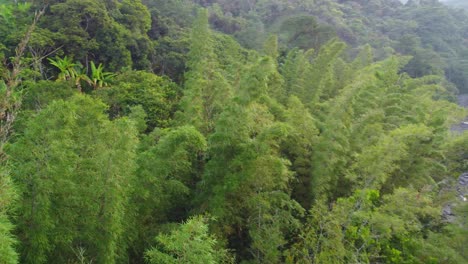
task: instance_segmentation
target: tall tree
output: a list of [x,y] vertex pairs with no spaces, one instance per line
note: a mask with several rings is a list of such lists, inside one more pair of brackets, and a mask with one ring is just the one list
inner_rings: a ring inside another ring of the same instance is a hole
[[291,169],[295,174],[295,178],[291,183],[293,188],[292,197],[301,204],[304,208],[309,209],[315,198],[312,190],[318,180],[314,178],[312,164],[314,151],[317,145],[319,132],[317,128],[317,122],[297,97],[293,96],[289,99],[286,118],[286,122],[291,128],[290,132],[282,145],[281,150],[291,163]]
[[193,125],[205,135],[213,132],[214,122],[231,95],[231,90],[230,86],[219,69],[218,59],[214,51],[214,46],[212,34],[209,28],[207,10],[201,9],[193,26],[191,34],[191,45],[187,65],[189,70],[186,74],[186,78],[184,94],[181,103],[182,112],[179,119],[186,123]]
[[[32,24],[28,27],[25,34],[20,40],[15,50],[15,55],[11,59],[11,68],[7,68],[4,64],[0,66],[0,164],[0,262],[8,264],[18,262],[18,255],[15,249],[16,240],[11,233],[13,226],[10,221],[9,214],[16,197],[15,189],[12,182],[9,169],[8,156],[5,149],[13,133],[13,126],[21,106],[22,98],[22,94],[19,88],[22,74],[27,67],[24,64],[24,57],[27,46],[35,29],[37,23],[44,12],[44,9],[35,13]],[[1,4],[0,19],[9,21],[12,17],[12,11],[15,10],[12,4]],[[23,10],[18,10],[23,12],[29,8],[29,5],[23,4]],[[0,58],[4,56],[1,51]]]
[[203,263],[210,264],[233,263],[235,262],[229,255],[226,250],[220,249],[216,239],[209,233],[207,221],[206,219],[200,216],[191,218],[179,226],[169,234],[161,234],[156,237],[156,239],[159,245],[156,247],[147,251],[146,254],[149,263],[160,264],[170,264],[174,263],[187,264]]
[[155,127],[164,128],[169,126],[181,93],[180,89],[177,85],[166,78],[161,77],[151,73],[140,71],[127,71],[116,75],[113,79],[112,85],[96,90],[93,94],[109,105],[109,113],[112,119],[130,114],[131,107],[141,105],[146,114],[145,120],[147,125],[147,132],[152,131]]
[[236,250],[241,259],[249,259],[257,263],[280,263],[282,259],[282,252],[287,243],[286,237],[298,227],[297,217],[303,212],[302,207],[290,198],[289,182],[292,178],[292,174],[288,167],[289,162],[281,157],[279,146],[281,142],[290,132],[290,128],[286,124],[276,121],[274,116],[269,112],[268,106],[261,103],[270,91],[270,77],[276,73],[276,66],[269,57],[259,58],[255,64],[246,67],[245,74],[240,81],[238,96],[224,109],[216,123],[215,131],[209,138],[210,145],[208,152],[210,159],[207,164],[200,189],[202,187],[202,206],[207,207],[210,213],[220,220],[213,226],[220,236],[224,236],[232,247]]
[[126,229],[127,205],[130,194],[129,185],[134,174],[135,148],[137,143],[136,131],[132,122],[124,119],[110,122],[104,113],[105,107],[102,103],[82,95],[76,95],[69,101],[55,101],[28,122],[22,137],[8,148],[14,170],[13,177],[23,195],[18,205],[18,235],[22,243],[22,261],[26,263],[62,263],[76,260],[75,251],[84,250],[86,258],[101,263],[115,263],[119,258],[123,258],[126,247],[123,233]]
[[[152,242],[154,238],[167,222],[176,222],[186,219],[192,206],[195,193],[195,186],[201,179],[203,159],[207,146],[205,138],[194,127],[184,126],[173,129],[157,130],[142,140],[142,148],[138,158],[138,167],[132,203],[136,205],[134,209],[136,213],[135,224],[132,230],[137,239],[130,247],[138,254],[142,254]],[[141,256],[135,256],[135,261]]]
[[16,246],[17,242],[16,238],[12,234],[12,232],[14,227],[10,221],[8,216],[17,196],[12,182],[9,173],[3,165],[0,169],[0,262],[7,264],[13,264],[18,263],[18,255],[16,251]]

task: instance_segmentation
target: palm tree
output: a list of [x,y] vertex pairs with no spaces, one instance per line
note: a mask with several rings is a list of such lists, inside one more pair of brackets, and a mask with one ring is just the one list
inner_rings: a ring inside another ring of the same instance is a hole
[[75,70],[75,74],[74,78],[75,84],[77,88],[80,92],[82,91],[82,87],[81,82],[84,81],[88,83],[89,84],[91,83],[91,79],[87,76],[85,69],[80,65],[77,65],[80,67],[76,67]]
[[108,72],[104,72],[104,68],[101,62],[96,68],[95,62],[91,62],[91,72],[90,85],[95,89],[101,88],[105,86],[108,86],[109,82],[115,75],[114,73]]
[[80,63],[75,63],[69,58],[66,55],[64,58],[56,57],[54,59],[48,58],[49,62],[54,66],[60,70],[57,80],[73,80],[79,91],[82,91],[82,87],[81,85],[82,81],[86,82],[95,89],[101,88],[108,85],[111,80],[116,74],[109,72],[104,72],[104,68],[101,62],[96,68],[95,62],[90,62],[91,70],[91,77],[89,77],[83,67]]
[[77,74],[76,67],[80,65],[77,64],[72,62],[72,60],[66,56],[63,58],[56,56],[55,59],[48,58],[49,62],[54,66],[60,70],[60,72],[57,78],[57,80],[68,80],[73,79],[75,78]]

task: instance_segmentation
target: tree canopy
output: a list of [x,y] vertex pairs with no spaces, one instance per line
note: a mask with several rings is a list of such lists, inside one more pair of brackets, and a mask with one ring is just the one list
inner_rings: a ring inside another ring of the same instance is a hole
[[135,263],[242,263],[468,263],[468,213],[467,206],[468,138],[465,109],[455,103],[458,94],[468,91],[467,59],[468,13],[435,1],[361,0],[74,0],[24,1],[0,0],[0,263]]

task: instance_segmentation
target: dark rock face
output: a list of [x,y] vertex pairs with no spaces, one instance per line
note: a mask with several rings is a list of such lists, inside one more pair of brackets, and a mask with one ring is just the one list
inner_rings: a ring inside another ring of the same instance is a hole
[[[452,200],[443,207],[442,212],[442,217],[446,222],[453,223],[457,220],[457,216],[454,211],[453,209],[455,208],[462,203],[468,202],[468,172],[460,175],[457,182],[455,183],[449,184],[452,186],[456,185],[455,186],[457,197],[455,200]],[[448,188],[448,190],[453,190],[452,188]]]
[[468,108],[468,94],[463,94],[458,96],[459,105],[464,107],[467,108]]
[[[460,203],[468,202],[468,172],[464,172],[466,173],[461,174],[456,183],[452,183],[448,189],[453,191],[453,186],[455,186],[457,198],[453,200],[444,206],[442,212],[442,216],[445,221],[452,223],[456,221],[456,216],[453,209]],[[464,133],[464,131],[468,131],[468,117],[459,124],[452,127],[452,131],[460,133]],[[458,97],[459,105],[463,107],[468,108],[468,94],[463,94]]]
[[468,130],[468,120],[467,120],[463,121],[463,122],[452,127],[452,131],[458,132],[462,133],[461,132]]
[[[457,187],[457,191],[460,196],[460,200],[461,198],[465,203],[468,199],[468,172],[465,172],[459,177]],[[468,108],[468,94],[463,94],[458,97],[459,101],[459,105]],[[468,116],[459,126],[462,132],[463,131],[467,131],[468,129]]]
[[453,205],[452,203],[445,205],[442,210],[442,219],[446,222],[450,223],[454,223],[456,219],[456,215],[454,213],[452,209]]
[[[459,124],[455,125],[452,127],[452,131],[457,132],[462,132],[468,130],[468,116],[467,118]],[[459,105],[464,107],[467,108],[468,108],[468,94],[463,94],[458,96]]]
[[464,173],[459,177],[457,185],[457,192],[460,198],[463,202],[466,202],[468,199],[468,173]]

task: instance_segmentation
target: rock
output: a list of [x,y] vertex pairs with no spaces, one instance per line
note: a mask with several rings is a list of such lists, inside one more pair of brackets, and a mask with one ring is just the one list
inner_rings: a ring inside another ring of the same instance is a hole
[[458,179],[457,186],[456,191],[457,189],[457,192],[461,201],[465,202],[467,201],[468,193],[468,173],[463,173]]
[[454,223],[456,219],[456,215],[454,214],[452,209],[453,205],[452,203],[445,205],[442,210],[442,219],[446,222],[450,223]]
[[[468,116],[464,121],[456,125],[452,126],[451,130],[454,132],[459,133],[463,133],[463,132],[468,130]],[[463,107],[466,108],[468,108],[468,94],[462,94],[458,96],[458,104]]]

